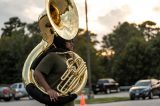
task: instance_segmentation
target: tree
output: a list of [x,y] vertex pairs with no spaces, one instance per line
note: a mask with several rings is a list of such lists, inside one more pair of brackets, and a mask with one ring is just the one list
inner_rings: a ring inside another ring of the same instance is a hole
[[149,61],[146,58],[145,50],[146,48],[146,43],[142,36],[138,36],[140,37],[135,37],[131,39],[129,43],[128,43],[124,49],[119,55],[115,57],[112,68],[112,73],[114,77],[118,80],[120,84],[124,85],[128,85],[133,84],[138,80],[140,79],[144,79],[148,78],[149,73],[148,66],[147,66]]
[[105,47],[107,48],[112,47],[115,52],[116,53],[117,53],[121,52],[131,38],[135,36],[140,36],[142,35],[140,31],[137,29],[136,24],[129,24],[128,22],[125,22],[121,24],[120,22],[119,25],[116,27],[115,28],[112,33],[109,34],[104,36],[103,39],[102,44],[103,42],[103,46],[101,47]]
[[147,56],[146,59],[147,57],[149,62],[148,65],[148,69],[150,72],[149,76],[148,77],[152,78],[153,77],[159,79],[160,75],[160,60],[159,62],[160,54],[160,48],[159,50],[160,44],[160,33],[158,33],[155,38],[154,38],[148,42],[148,45],[146,49]]
[[20,74],[22,67],[23,62],[24,64],[24,57],[23,57],[25,53],[24,48],[26,47],[24,46],[28,38],[27,36],[21,36],[21,34],[12,33],[12,37],[2,37],[0,41],[0,53],[1,57],[0,61],[1,69],[1,75],[4,75],[2,76],[1,77],[0,82],[3,83],[11,83],[16,81],[20,81],[21,77],[21,72]]
[[160,29],[160,28],[156,27],[156,23],[152,21],[148,21],[150,20],[146,21],[139,25],[138,26],[140,30],[140,32],[141,30],[144,35],[144,37],[147,41],[152,39],[152,38],[156,37],[157,33],[159,33]]
[[139,36],[143,36],[141,31],[138,30],[137,25],[133,23],[134,24],[127,23],[129,22],[125,22],[123,23],[119,23],[115,28],[112,33],[108,34],[109,35],[104,35],[102,42],[102,51],[106,49],[108,49],[114,51],[114,55],[108,58],[109,57],[104,57],[103,60],[103,65],[104,65],[107,72],[109,76],[107,77],[112,77],[116,79],[116,77],[119,77],[117,76],[115,77],[112,73],[112,68],[115,61],[116,60],[117,62],[120,58],[119,56],[124,50],[124,49],[126,46],[130,41],[133,37]]
[[[38,33],[34,33],[34,27],[31,31],[29,28],[30,35],[33,34],[31,35],[33,36],[29,36],[28,34],[26,34],[24,29],[26,24],[21,24],[21,21],[19,20],[20,19],[16,17],[14,18],[10,18],[10,21],[5,24],[6,25],[6,29],[4,31],[4,36],[1,37],[0,42],[0,55],[1,55],[0,59],[0,63],[1,69],[0,74],[2,75],[0,78],[0,83],[9,83],[18,82],[22,81],[22,75],[21,77],[23,65],[28,55],[31,51],[40,41],[42,39]],[[29,26],[33,25],[31,24],[27,25]],[[16,21],[15,23],[12,21]],[[32,24],[35,25],[35,23]]]
[[2,37],[5,36],[11,36],[12,34],[12,32],[18,31],[22,31],[24,34],[25,30],[25,27],[26,23],[22,22],[21,21],[18,17],[11,17],[8,22],[6,22],[4,23],[5,27],[5,28],[0,29],[4,32],[2,32]]
[[34,23],[27,24],[27,28],[29,33],[29,35],[35,35],[33,36],[38,35],[39,37],[40,33],[40,30],[38,24],[38,22],[32,22]]
[[145,21],[145,22],[139,25],[135,24],[131,24],[127,22],[120,24],[116,27],[115,28],[112,33],[109,34],[104,36],[103,41],[103,49],[107,48],[112,47],[115,52],[115,53],[111,59],[112,60],[109,60],[105,58],[103,59],[103,63],[106,67],[106,69],[109,68],[107,72],[110,72],[110,76],[116,79],[123,85],[129,85],[140,79],[149,78],[157,78],[160,76],[159,67],[159,59],[158,61],[159,55],[159,51],[158,47],[160,46],[159,43],[159,28],[155,26],[157,24],[151,21]]

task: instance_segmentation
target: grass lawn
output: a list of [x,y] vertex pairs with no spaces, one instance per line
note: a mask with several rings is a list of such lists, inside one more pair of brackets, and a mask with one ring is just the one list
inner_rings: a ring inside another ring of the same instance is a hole
[[[125,101],[130,100],[129,97],[111,97],[109,98],[101,98],[89,99],[85,99],[85,103],[87,104],[91,104],[102,103],[107,103],[112,102]],[[76,104],[80,104],[80,100],[76,100],[75,102]]]

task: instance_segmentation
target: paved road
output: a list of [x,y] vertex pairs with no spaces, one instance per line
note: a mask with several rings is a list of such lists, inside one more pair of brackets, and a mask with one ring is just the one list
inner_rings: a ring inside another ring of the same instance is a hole
[[[160,106],[160,99],[158,97],[154,97],[156,98],[149,100],[151,99],[145,100],[135,100],[131,101],[119,102],[108,103],[98,104],[86,104],[86,106]],[[43,106],[45,105],[41,104],[38,102],[34,100],[28,100],[28,98],[25,98],[20,101],[15,101],[5,102],[1,101],[0,104],[0,106]],[[127,97],[128,95],[128,93],[126,92],[122,92],[120,93],[116,93],[105,95],[101,94],[99,95],[95,95],[95,98],[111,97]],[[77,106],[81,106],[78,104],[74,105]],[[81,97],[76,98],[78,99]],[[84,97],[87,98],[87,96]]]
[[[88,105],[88,104],[85,106],[160,106],[160,99],[154,99],[150,100],[136,100],[132,101],[118,102],[108,103],[102,104],[98,104]],[[80,105],[75,105],[78,106]]]
[[[118,102],[110,103],[96,104],[86,104],[86,106],[160,106],[160,99],[154,99],[150,100],[136,100],[132,101]],[[43,106],[45,105],[41,104],[38,102],[34,100],[21,100],[23,101],[18,101],[4,102],[0,102],[0,106]],[[76,104],[76,106],[81,106],[78,104]]]

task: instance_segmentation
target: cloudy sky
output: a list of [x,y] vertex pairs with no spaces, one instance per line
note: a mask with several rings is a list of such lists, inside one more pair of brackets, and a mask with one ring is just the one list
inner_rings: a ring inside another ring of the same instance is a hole
[[[160,8],[159,3],[160,5],[160,0],[87,0],[88,4],[88,11],[89,29],[93,32],[98,34],[97,40],[101,40],[102,36],[112,31],[113,27],[114,26],[115,26],[120,22],[128,21],[129,22],[139,23],[143,22],[147,20],[151,20],[157,23],[158,26],[160,26]],[[4,22],[8,21],[10,17],[17,16],[21,19],[22,22],[32,23],[33,21],[37,21],[39,14],[44,10],[45,0],[0,0],[0,14],[1,12],[0,19],[0,28],[4,27]],[[78,10],[79,16],[79,27],[82,28],[86,28],[85,25],[85,15],[84,4],[85,0],[74,0],[76,4]]]

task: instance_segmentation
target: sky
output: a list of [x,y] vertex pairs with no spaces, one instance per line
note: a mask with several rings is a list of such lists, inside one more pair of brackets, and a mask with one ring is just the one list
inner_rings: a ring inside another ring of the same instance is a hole
[[[111,33],[114,28],[114,26],[117,26],[119,22],[124,23],[122,22],[127,21],[131,23],[135,23],[139,24],[145,21],[150,20],[157,23],[157,26],[160,26],[160,8],[159,3],[160,5],[160,0],[87,0],[88,6],[88,29],[94,33],[98,34],[97,38],[100,42],[101,41],[103,36],[109,33]],[[21,20],[23,22],[31,23],[38,20],[38,18],[41,13],[45,8],[45,0],[0,0],[0,14],[1,12],[0,19],[0,29],[4,26],[4,22],[8,21],[10,17],[18,16]],[[76,4],[79,16],[79,28],[86,28],[85,17],[85,0],[74,0],[75,4]],[[1,30],[0,33],[2,32]]]

